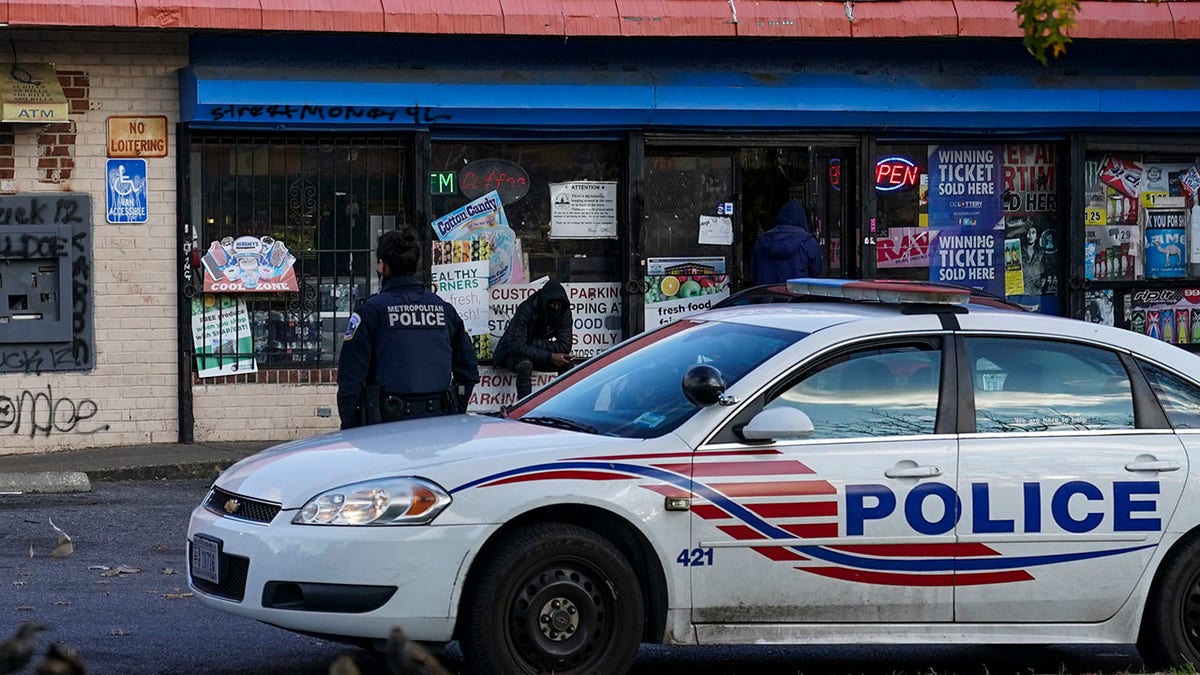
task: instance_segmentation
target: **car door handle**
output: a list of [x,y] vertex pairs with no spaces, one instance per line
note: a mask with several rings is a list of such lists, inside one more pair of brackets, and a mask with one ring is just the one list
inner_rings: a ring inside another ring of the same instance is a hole
[[1168,472],[1178,470],[1182,467],[1179,462],[1172,460],[1156,460],[1144,459],[1138,459],[1125,465],[1125,469],[1130,472],[1143,471]]
[[918,465],[916,466],[897,466],[885,471],[885,476],[889,478],[914,478],[933,477],[940,476],[942,472],[937,466],[924,466]]

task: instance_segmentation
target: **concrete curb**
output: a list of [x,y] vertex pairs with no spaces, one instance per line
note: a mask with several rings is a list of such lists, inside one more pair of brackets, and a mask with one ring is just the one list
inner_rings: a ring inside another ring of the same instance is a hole
[[231,459],[226,461],[186,462],[169,465],[125,467],[98,469],[87,472],[88,477],[95,481],[144,480],[175,479],[192,479],[203,478],[211,482],[223,471],[239,460]]
[[7,473],[0,473],[0,494],[51,493],[91,492],[91,485],[88,475],[80,471],[57,472]]

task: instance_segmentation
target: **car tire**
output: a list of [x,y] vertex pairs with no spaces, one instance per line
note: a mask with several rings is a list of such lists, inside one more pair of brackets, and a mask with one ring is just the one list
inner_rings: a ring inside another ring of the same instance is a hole
[[523,527],[507,537],[490,554],[466,605],[466,620],[460,640],[466,673],[555,673],[559,675],[627,672],[636,658],[644,623],[643,599],[636,575],[620,551],[604,538],[589,530],[567,524],[545,523]]
[[1169,553],[1162,563],[1146,605],[1137,644],[1138,650],[1146,667],[1155,670],[1162,670],[1200,664],[1200,538],[1193,539]]

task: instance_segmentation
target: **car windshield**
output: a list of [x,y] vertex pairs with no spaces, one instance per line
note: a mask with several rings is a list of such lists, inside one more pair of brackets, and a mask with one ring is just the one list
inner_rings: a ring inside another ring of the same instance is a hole
[[688,321],[683,320],[646,334],[581,367],[577,373],[569,373],[551,387],[546,396],[535,395],[532,409],[518,409],[520,420],[530,423],[626,438],[653,438],[675,429],[699,409],[686,398],[682,390],[682,378],[689,367],[699,364],[712,365],[719,370],[728,388],[753,369],[806,335],[801,332],[732,323]]

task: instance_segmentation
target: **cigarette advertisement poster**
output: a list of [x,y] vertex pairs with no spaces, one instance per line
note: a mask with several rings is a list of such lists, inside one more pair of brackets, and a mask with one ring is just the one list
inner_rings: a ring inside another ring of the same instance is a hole
[[200,261],[204,269],[203,288],[204,292],[222,292],[229,293],[298,291],[298,284],[293,267],[295,259],[284,243],[269,236],[241,236],[236,238],[227,236],[219,241],[213,241]]
[[560,183],[550,183],[551,218],[550,229],[551,238],[595,239],[617,237],[617,181],[573,181]]
[[191,313],[192,333],[199,377],[204,378],[227,375],[257,372],[257,364],[253,356],[253,343],[248,314],[244,300],[235,296],[206,294],[192,299]]
[[1185,209],[1147,209],[1145,219],[1145,275],[1147,279],[1164,278],[1181,278],[1186,276],[1188,251],[1186,221],[1187,213]]
[[916,268],[929,266],[930,262],[929,254],[930,242],[937,236],[937,231],[926,227],[894,227],[889,229],[886,235],[877,238],[876,249],[876,268]]
[[647,330],[670,323],[674,319],[692,314],[709,308],[730,295],[729,284],[724,257],[701,257],[693,258],[679,257],[675,258],[651,258],[647,260],[647,273],[645,279],[644,308],[644,325]]
[[489,284],[519,283],[526,280],[519,239],[508,225],[499,193],[494,190],[432,221],[431,225],[438,240],[443,241],[461,241],[480,240],[487,241],[491,249],[489,260]]

